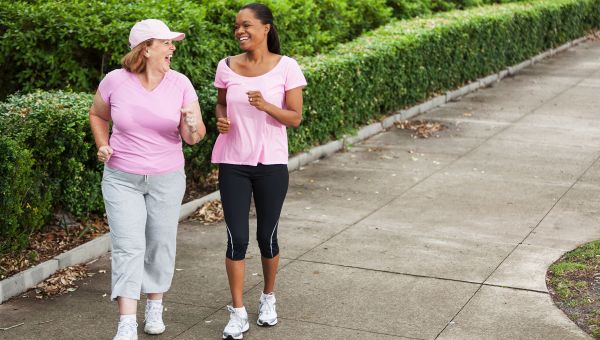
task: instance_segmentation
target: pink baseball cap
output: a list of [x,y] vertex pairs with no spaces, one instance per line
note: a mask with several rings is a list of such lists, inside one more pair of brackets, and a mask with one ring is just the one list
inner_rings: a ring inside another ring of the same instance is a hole
[[185,38],[185,34],[180,32],[172,32],[165,23],[157,19],[147,19],[136,23],[132,28],[130,32],[129,39],[130,48],[132,49],[141,43],[149,39],[162,39],[179,41]]

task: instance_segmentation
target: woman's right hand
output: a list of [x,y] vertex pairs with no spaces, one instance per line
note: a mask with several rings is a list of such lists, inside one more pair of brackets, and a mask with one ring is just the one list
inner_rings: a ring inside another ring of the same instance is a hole
[[109,160],[113,153],[113,149],[109,146],[107,145],[103,145],[98,149],[97,156],[99,161],[105,163]]
[[223,134],[228,132],[230,127],[231,122],[225,117],[218,117],[216,123],[218,131]]

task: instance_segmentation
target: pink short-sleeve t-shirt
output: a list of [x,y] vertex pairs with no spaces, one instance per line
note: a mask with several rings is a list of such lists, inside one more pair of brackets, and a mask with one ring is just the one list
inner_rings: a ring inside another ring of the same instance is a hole
[[286,127],[268,114],[250,105],[246,92],[258,90],[266,101],[281,108],[285,108],[285,92],[294,88],[306,86],[307,82],[298,64],[293,58],[282,56],[277,65],[267,73],[257,77],[247,77],[237,74],[227,66],[225,59],[221,60],[217,67],[214,85],[218,88],[226,89],[227,115],[231,123],[230,129],[227,133],[219,135],[212,152],[212,162],[242,165],[273,164],[288,164],[288,147]]
[[109,144],[114,152],[107,163],[109,167],[133,174],[154,175],[176,171],[184,166],[181,137],[179,132],[180,116],[180,109],[199,99],[189,79],[182,74],[170,69],[156,88],[151,91],[145,89],[136,75],[124,69],[117,69],[107,74],[101,82],[98,89],[102,98],[110,107],[110,113],[113,124]]

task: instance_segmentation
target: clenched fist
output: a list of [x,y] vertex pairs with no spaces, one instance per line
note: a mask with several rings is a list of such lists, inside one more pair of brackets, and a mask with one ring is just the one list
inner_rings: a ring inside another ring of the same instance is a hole
[[261,91],[248,91],[246,93],[248,97],[249,104],[262,111],[266,111],[270,103],[269,103],[263,99]]
[[105,163],[109,160],[113,153],[113,149],[109,146],[108,145],[104,145],[99,148],[97,152],[97,156],[99,161]]
[[231,123],[226,117],[218,117],[216,123],[218,131],[223,134],[228,132],[230,127]]

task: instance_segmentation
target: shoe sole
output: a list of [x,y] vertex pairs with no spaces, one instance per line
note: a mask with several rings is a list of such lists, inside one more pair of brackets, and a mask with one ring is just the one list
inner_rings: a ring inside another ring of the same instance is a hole
[[276,319],[270,322],[266,322],[268,321],[261,322],[260,320],[257,320],[257,325],[263,327],[268,327],[275,326],[278,322],[278,320]]
[[164,333],[164,332],[166,328],[165,327],[161,329],[146,329],[145,327],[144,331],[146,334],[153,335],[158,335]]
[[223,337],[221,337],[225,340],[236,340],[243,339],[243,333],[247,332],[249,329],[249,324],[248,322],[244,328],[243,330],[242,328],[242,333],[239,337],[235,337],[232,335],[223,335]]

